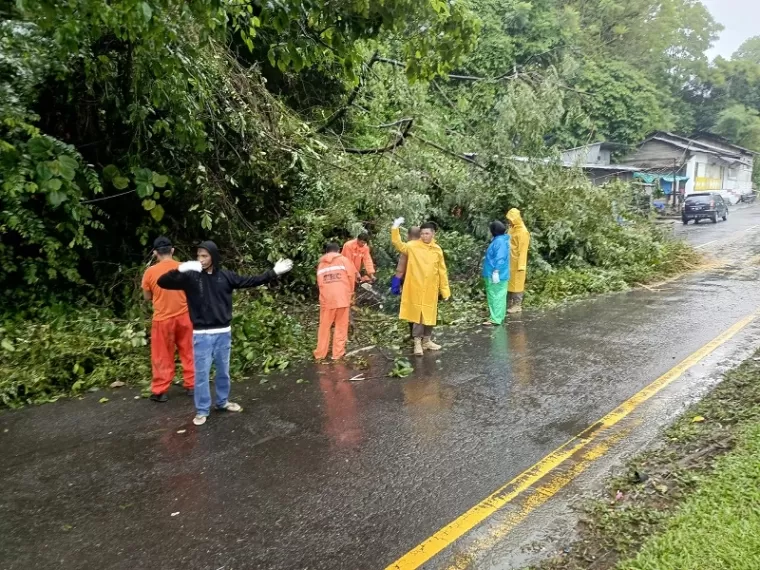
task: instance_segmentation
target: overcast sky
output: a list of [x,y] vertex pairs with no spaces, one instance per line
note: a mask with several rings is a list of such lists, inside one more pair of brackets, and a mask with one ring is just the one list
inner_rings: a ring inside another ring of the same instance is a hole
[[709,54],[711,58],[720,55],[728,59],[747,38],[760,34],[760,0],[702,0],[717,21],[721,23],[725,28],[720,37]]

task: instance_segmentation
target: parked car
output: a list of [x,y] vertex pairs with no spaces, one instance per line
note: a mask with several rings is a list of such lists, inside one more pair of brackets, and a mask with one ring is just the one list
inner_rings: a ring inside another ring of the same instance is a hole
[[684,226],[692,219],[696,224],[702,219],[710,219],[713,223],[717,223],[719,218],[727,221],[728,213],[728,207],[726,203],[719,193],[715,192],[707,192],[703,193],[697,193],[688,195],[685,200],[682,212],[682,219]]

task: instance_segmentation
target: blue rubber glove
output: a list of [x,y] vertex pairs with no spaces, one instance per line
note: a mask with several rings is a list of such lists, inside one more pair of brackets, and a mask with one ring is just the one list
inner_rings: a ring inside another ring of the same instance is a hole
[[400,277],[394,276],[391,281],[391,290],[392,294],[397,296],[401,294],[401,288],[403,281]]

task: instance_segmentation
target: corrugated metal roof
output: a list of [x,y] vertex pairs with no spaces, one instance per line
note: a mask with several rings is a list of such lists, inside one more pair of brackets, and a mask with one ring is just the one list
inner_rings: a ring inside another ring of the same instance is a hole
[[733,153],[712,145],[670,133],[666,132],[660,132],[653,135],[646,139],[642,145],[651,140],[656,140],[682,149],[700,152],[715,155],[725,160],[742,158],[740,153]]

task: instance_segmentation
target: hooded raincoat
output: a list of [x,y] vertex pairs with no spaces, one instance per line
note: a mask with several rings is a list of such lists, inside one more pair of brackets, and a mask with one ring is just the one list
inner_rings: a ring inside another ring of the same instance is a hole
[[501,282],[508,281],[510,277],[510,237],[506,235],[501,235],[495,237],[491,242],[487,250],[483,266],[482,276],[487,279],[491,279],[494,271],[499,271],[499,278]]
[[[487,250],[483,265],[482,274],[484,278],[490,315],[490,323],[501,326],[505,319],[507,307],[507,289],[510,276],[510,237],[506,235],[500,235],[493,238]],[[498,272],[499,281],[495,284],[492,279],[494,272]]]
[[524,293],[527,269],[527,260],[530,241],[530,235],[521,217],[520,211],[515,208],[508,210],[506,217],[510,224],[509,230],[510,242],[510,275],[508,289],[509,293]]
[[400,232],[397,228],[392,230],[392,242],[397,251],[402,254],[406,254],[408,258],[399,317],[412,323],[434,326],[437,321],[437,308],[439,295],[445,299],[451,297],[446,266],[442,249],[435,241],[427,245],[421,240],[416,240],[404,243],[400,236]]

